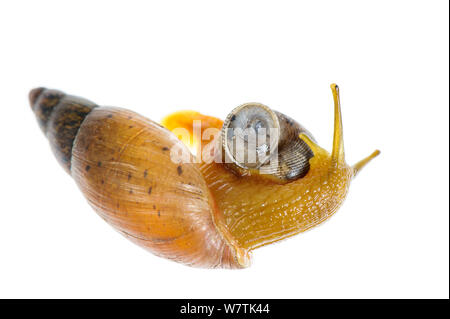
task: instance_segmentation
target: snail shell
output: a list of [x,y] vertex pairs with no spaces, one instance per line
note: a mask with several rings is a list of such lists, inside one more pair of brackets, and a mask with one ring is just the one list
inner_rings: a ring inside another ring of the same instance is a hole
[[54,90],[39,89],[33,90],[30,94],[30,101],[41,127],[46,134],[57,158],[64,168],[73,178],[93,208],[105,221],[130,240],[158,255],[190,266],[212,268],[240,268],[247,264],[246,255],[238,256],[238,252],[222,238],[214,225],[212,212],[214,204],[204,179],[196,163],[183,163],[177,164],[171,161],[169,150],[175,146],[189,152],[184,144],[166,129],[156,123],[128,110],[110,107],[98,107],[92,102]]
[[291,181],[305,176],[309,170],[309,161],[314,155],[310,147],[302,140],[298,138],[299,134],[304,133],[314,140],[311,134],[298,123],[289,117],[277,111],[273,111],[268,107],[259,103],[246,103],[234,109],[227,117],[224,122],[221,134],[222,148],[226,165],[240,175],[263,174],[267,177],[283,182]]

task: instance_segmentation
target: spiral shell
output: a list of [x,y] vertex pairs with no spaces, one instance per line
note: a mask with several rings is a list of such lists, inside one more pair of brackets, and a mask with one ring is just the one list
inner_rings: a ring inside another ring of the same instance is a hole
[[240,175],[248,175],[257,174],[284,182],[295,180],[304,177],[309,170],[309,161],[314,155],[310,147],[302,140],[298,138],[300,133],[308,134],[313,139],[311,134],[298,123],[282,113],[275,111],[260,103],[246,103],[236,108],[229,114],[224,122],[221,134],[222,151],[226,165]]

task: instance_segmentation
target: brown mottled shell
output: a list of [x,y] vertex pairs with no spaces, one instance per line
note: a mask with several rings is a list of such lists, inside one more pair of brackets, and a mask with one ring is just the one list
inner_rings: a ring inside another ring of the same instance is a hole
[[[246,103],[234,109],[227,117],[224,122],[221,133],[221,140],[223,157],[226,165],[239,175],[261,175],[280,182],[288,182],[305,176],[309,170],[309,161],[314,155],[310,147],[302,140],[298,138],[300,133],[306,133],[313,139],[311,134],[297,122],[285,115],[259,103]],[[254,132],[256,137],[262,127],[265,131],[261,138],[255,140],[262,141],[256,147],[257,151],[250,155],[251,144],[248,132]],[[250,130],[240,136],[236,129]],[[240,142],[243,146],[239,147],[239,139],[246,142]]]

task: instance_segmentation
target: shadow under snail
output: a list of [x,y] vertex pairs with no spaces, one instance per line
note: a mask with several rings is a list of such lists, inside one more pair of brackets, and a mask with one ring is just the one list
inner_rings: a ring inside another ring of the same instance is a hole
[[[127,238],[157,255],[191,266],[207,268],[244,268],[250,266],[250,252],[254,249],[295,235],[321,223],[335,213],[346,197],[350,182],[368,162],[379,154],[378,150],[351,167],[345,163],[340,103],[338,85],[331,84],[334,101],[334,135],[331,155],[318,145],[310,133],[294,120],[259,103],[248,103],[235,108],[224,121],[192,111],[181,111],[168,116],[159,124],[129,110],[113,107],[101,107],[90,101],[55,90],[40,88],[33,89],[29,95],[31,107],[59,162],[73,178],[95,211],[108,223]],[[199,123],[202,136],[211,131],[212,140],[200,149],[202,156],[191,155],[192,161],[173,161],[174,149],[190,155],[188,146],[196,145],[200,142],[193,123]],[[184,144],[173,132],[180,127],[189,133],[189,140]],[[257,142],[244,133],[256,131]]]

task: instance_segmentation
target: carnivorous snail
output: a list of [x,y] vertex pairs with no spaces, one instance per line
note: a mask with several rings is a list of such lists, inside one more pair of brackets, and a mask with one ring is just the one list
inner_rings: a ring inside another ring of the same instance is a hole
[[[191,266],[210,268],[244,268],[250,265],[250,252],[254,249],[297,234],[321,223],[335,213],[345,199],[351,181],[368,162],[379,154],[378,150],[351,167],[345,163],[339,90],[337,85],[331,84],[334,101],[334,135],[331,155],[318,145],[311,134],[294,120],[259,103],[248,103],[235,108],[224,121],[192,111],[181,111],[168,116],[159,124],[129,110],[113,107],[101,107],[90,101],[54,90],[39,88],[33,89],[29,95],[31,107],[59,162],[73,178],[95,211],[108,223],[127,238],[157,255]],[[188,139],[183,141],[178,138],[181,132],[187,132]],[[189,146],[198,148],[195,157],[189,150]],[[210,141],[202,146],[201,139]]]

